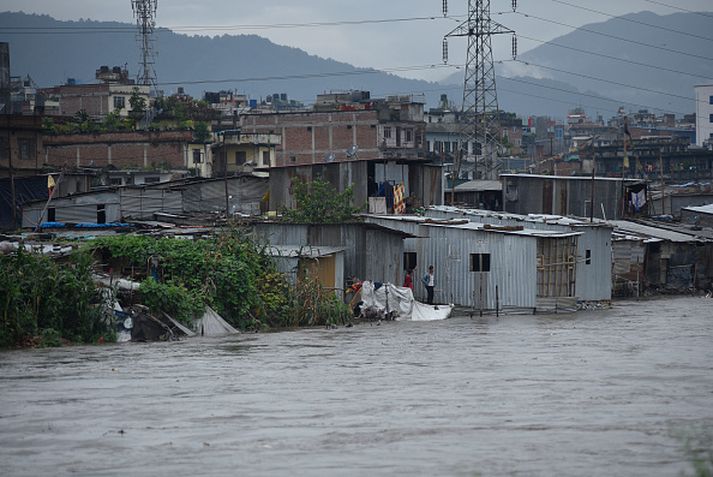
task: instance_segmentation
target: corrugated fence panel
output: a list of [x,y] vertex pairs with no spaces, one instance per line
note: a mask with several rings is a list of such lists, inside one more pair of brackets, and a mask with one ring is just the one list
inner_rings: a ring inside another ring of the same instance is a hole
[[479,272],[470,272],[470,254],[490,254],[491,268],[487,278],[483,283],[484,306],[488,309],[496,309],[496,286],[500,307],[534,308],[536,292],[536,238],[440,227],[433,227],[430,232],[431,238],[423,243],[424,256],[420,261],[419,271],[416,275],[418,285],[428,266],[434,264],[436,275],[436,301],[474,308],[481,297],[480,286],[476,287],[476,276]]

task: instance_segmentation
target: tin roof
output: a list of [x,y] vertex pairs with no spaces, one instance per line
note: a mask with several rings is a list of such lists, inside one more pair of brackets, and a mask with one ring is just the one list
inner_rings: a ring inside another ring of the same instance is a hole
[[615,226],[615,231],[618,235],[637,236],[643,239],[658,239],[664,241],[679,243],[696,242],[700,242],[701,239],[685,234],[661,228],[642,224],[635,222],[617,220],[613,220],[608,222]]

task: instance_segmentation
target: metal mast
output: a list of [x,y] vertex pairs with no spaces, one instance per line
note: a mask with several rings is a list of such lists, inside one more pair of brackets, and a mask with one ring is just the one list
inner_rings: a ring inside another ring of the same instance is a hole
[[[468,42],[461,119],[462,133],[465,143],[460,146],[460,153],[456,155],[456,174],[460,174],[461,163],[463,159],[474,164],[474,179],[497,179],[497,154],[500,144],[497,132],[498,108],[495,74],[491,42],[492,35],[507,34],[513,35],[512,43],[513,59],[517,53],[517,41],[514,31],[492,20],[490,9],[491,0],[468,0],[468,19],[445,36],[443,42],[443,61],[448,63],[447,39],[453,37],[468,37]],[[513,12],[517,7],[517,0],[512,0]],[[444,0],[444,16],[447,16],[447,4]],[[467,146],[472,144],[472,150]]]
[[157,4],[158,0],[131,0],[133,13],[137,23],[138,31],[137,37],[141,51],[141,55],[140,71],[138,75],[138,80],[139,84],[150,86],[151,90],[155,92],[157,84],[157,80],[154,68],[154,50],[153,45],[154,41],[153,36],[156,23]]

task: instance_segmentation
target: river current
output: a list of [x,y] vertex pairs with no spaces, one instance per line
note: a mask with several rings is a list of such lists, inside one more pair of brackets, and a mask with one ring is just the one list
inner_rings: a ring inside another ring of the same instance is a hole
[[131,344],[1,352],[0,357],[0,474],[7,476],[72,475],[110,476],[277,475],[602,475],[682,475],[693,471],[686,447],[693,440],[713,448],[709,433],[713,426],[713,298],[681,298],[617,303],[609,310],[555,316],[455,317],[441,323],[394,322],[345,328],[242,335],[221,339],[192,339],[174,343]]

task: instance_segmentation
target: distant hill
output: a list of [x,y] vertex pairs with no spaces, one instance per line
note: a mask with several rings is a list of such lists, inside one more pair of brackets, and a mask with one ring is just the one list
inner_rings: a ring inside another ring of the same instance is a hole
[[[571,85],[566,90],[576,89],[587,93],[578,99],[591,112],[601,111],[609,116],[620,104],[631,110],[659,108],[680,114],[694,112],[693,86],[697,84],[713,83],[713,23],[710,18],[692,13],[679,13],[663,16],[648,12],[640,12],[600,23],[590,24],[520,55],[519,60],[553,69],[530,67],[517,63],[508,62],[497,66],[500,104],[506,109],[516,110],[521,106],[535,112],[545,106],[555,111],[558,107],[554,102],[548,106],[540,99],[507,92],[516,84],[523,88],[522,92],[553,98],[561,101],[576,98],[559,90],[563,84]],[[507,76],[545,86],[539,87],[506,80]],[[531,78],[532,74],[561,83],[553,84]],[[448,84],[461,80],[459,75],[454,75],[441,83]],[[622,61],[590,54],[586,52],[626,59]],[[614,36],[634,40],[637,44],[613,38]],[[587,95],[616,99],[614,102],[591,97]],[[598,31],[608,36],[595,34],[584,30]],[[666,69],[652,68],[642,64],[660,66]],[[673,95],[664,95],[651,91],[662,91]],[[679,30],[687,34],[675,33],[669,30]],[[653,28],[644,23],[668,29]],[[677,50],[686,54],[674,53],[668,50]],[[667,70],[679,71],[687,74],[675,73]],[[635,85],[638,89],[622,86]],[[594,78],[604,79],[612,82],[600,81]],[[562,71],[577,73],[573,75]]]
[[[160,28],[157,33],[157,50],[159,54],[156,65],[159,81],[172,83],[159,86],[169,94],[182,85],[191,95],[200,96],[205,90],[236,89],[257,99],[269,94],[287,92],[290,98],[305,101],[313,101],[317,93],[332,90],[355,89],[371,90],[375,95],[428,91],[428,101],[435,104],[439,95],[439,84],[405,78],[311,55],[300,49],[277,45],[264,38],[254,35],[226,35],[212,38],[204,36],[189,36]],[[61,84],[69,77],[75,78],[80,82],[94,82],[94,71],[101,65],[128,65],[131,75],[137,72],[138,50],[133,25],[124,23],[84,21],[74,22],[58,21],[48,16],[6,12],[0,14],[0,41],[9,41],[11,50],[11,69],[14,75],[29,75],[41,86]],[[52,28],[83,27],[107,32],[9,35],[1,33],[7,26]],[[194,80],[239,79],[253,78],[257,80],[190,84]],[[296,75],[316,75],[317,77],[302,79],[260,79]],[[318,76],[338,72],[340,76]],[[121,32],[111,31],[119,27]]]
[[[592,114],[599,113],[610,117],[620,104],[630,109],[640,109],[638,104],[683,113],[694,112],[693,85],[713,81],[713,62],[701,58],[713,57],[713,29],[709,18],[687,13],[659,16],[648,11],[624,16],[634,21],[653,24],[710,39],[706,40],[615,19],[583,27],[610,35],[624,37],[701,57],[696,58],[600,36],[578,29],[551,42],[573,48],[568,49],[546,44],[522,54],[519,59],[531,63],[638,86],[639,90],[555,71],[508,62],[497,66],[500,108],[523,115],[534,114],[562,117],[574,106],[582,105]],[[287,92],[290,98],[310,102],[318,93],[330,90],[355,89],[370,90],[376,96],[389,94],[424,91],[430,106],[436,106],[441,91],[457,102],[462,98],[462,70],[438,84],[405,78],[311,55],[300,49],[277,45],[257,35],[227,35],[214,38],[182,35],[161,28],[157,34],[157,73],[163,88],[168,94],[181,85],[195,97],[207,90],[236,89],[258,99],[272,93]],[[13,76],[29,74],[41,86],[61,84],[70,76],[81,82],[94,82],[94,70],[101,65],[127,65],[133,75],[137,68],[137,46],[131,23],[85,21],[65,22],[47,16],[5,12],[0,14],[0,41],[9,41],[11,46],[11,67]],[[8,34],[7,27],[39,27],[46,28],[91,27],[97,33]],[[589,51],[686,72],[694,77],[591,55],[577,50]],[[190,83],[207,79],[243,79],[222,83]],[[646,89],[670,92],[678,97],[656,94]],[[313,75],[309,78],[278,79],[296,75]],[[339,76],[327,76],[335,72],[343,73]]]

